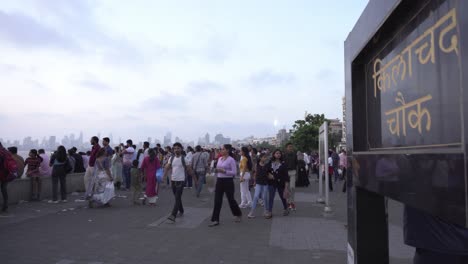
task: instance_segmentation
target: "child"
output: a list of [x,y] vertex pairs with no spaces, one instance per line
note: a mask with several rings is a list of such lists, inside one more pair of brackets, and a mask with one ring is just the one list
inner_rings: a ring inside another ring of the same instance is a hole
[[40,200],[41,188],[42,182],[41,181],[39,167],[40,169],[40,165],[43,160],[38,154],[37,150],[35,149],[31,149],[29,153],[29,157],[25,160],[25,166],[27,165],[28,169],[26,175],[30,178],[31,186],[31,201],[38,201]]
[[131,172],[130,170],[131,178],[131,187],[132,195],[133,199],[132,200],[134,205],[135,205],[139,204],[139,200],[140,196],[142,193],[142,175],[141,171],[138,167],[139,163],[138,160],[133,160],[132,165]]

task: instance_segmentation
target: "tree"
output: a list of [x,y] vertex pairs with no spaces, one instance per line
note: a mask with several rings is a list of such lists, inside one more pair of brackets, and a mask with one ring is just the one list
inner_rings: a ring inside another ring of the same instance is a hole
[[290,131],[291,135],[291,142],[299,151],[304,152],[318,149],[319,131],[320,126],[326,121],[324,114],[318,115],[320,114],[307,114],[304,120],[297,120]]
[[256,147],[258,151],[259,150],[263,148],[267,148],[268,149],[273,150],[277,148],[276,146],[272,145],[266,141],[263,141],[263,142],[255,144],[254,145],[255,149]]

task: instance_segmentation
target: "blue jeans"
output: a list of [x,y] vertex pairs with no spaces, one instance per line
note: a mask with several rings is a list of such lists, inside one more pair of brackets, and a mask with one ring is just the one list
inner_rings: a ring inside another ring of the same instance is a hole
[[276,191],[277,191],[281,200],[283,204],[283,209],[286,210],[287,210],[288,207],[286,199],[283,196],[285,186],[278,186],[268,185],[269,194],[269,198],[268,207],[267,207],[269,212],[272,212],[274,201],[274,199]]
[[269,207],[268,194],[269,192],[268,185],[264,185],[256,184],[255,187],[255,191],[253,200],[252,205],[251,212],[254,212],[259,198],[261,197],[263,200],[265,204],[264,203],[264,208],[266,208],[266,211]]
[[182,214],[184,213],[184,209],[182,203],[182,196],[185,185],[185,182],[183,181],[171,181],[172,185],[172,189],[175,199],[174,205],[171,214],[175,219],[177,212],[180,212]]
[[197,178],[197,188],[196,193],[197,197],[200,196],[201,190],[202,192],[203,184],[205,183],[206,179],[206,172],[201,171],[197,171],[199,172],[196,172]]
[[126,189],[130,189],[131,185],[131,175],[130,173],[131,169],[131,165],[128,165],[124,164],[123,167],[123,175],[125,186]]
[[192,187],[193,185],[193,177],[189,174],[187,173],[185,182],[185,186],[188,187]]

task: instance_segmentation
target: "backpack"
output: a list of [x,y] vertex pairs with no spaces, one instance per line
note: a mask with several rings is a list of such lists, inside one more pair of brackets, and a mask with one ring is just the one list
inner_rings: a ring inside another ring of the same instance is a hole
[[[181,161],[184,169],[185,177],[187,177],[187,173],[188,174],[185,160],[185,156],[183,155],[179,156],[181,157]],[[175,154],[171,156],[170,161],[171,166],[172,168],[173,161],[175,157]]]
[[0,172],[1,170],[0,177],[0,181],[9,182],[10,182],[19,177],[18,174],[18,167],[16,162],[10,154],[9,153],[5,155],[4,156],[0,155]]
[[[185,156],[183,155],[181,155],[181,161],[185,171],[186,171],[186,169]],[[172,155],[170,159],[170,162],[171,166],[172,166],[174,158],[175,158],[175,155]]]

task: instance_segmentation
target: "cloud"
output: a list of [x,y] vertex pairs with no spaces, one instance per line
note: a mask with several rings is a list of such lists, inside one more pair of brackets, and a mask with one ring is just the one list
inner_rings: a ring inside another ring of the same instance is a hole
[[198,94],[203,93],[203,94],[211,92],[218,92],[223,91],[227,89],[227,87],[220,83],[214,82],[216,81],[204,80],[200,80],[198,81],[193,81],[187,84],[187,92],[190,94]]
[[254,86],[259,87],[271,86],[289,84],[295,81],[296,78],[295,78],[294,74],[290,73],[284,73],[276,72],[267,69],[253,74],[249,77],[248,81]]
[[318,71],[315,76],[317,80],[323,81],[328,80],[332,78],[338,74],[332,70],[328,69],[322,69]]
[[78,50],[78,47],[74,41],[70,38],[68,38],[57,31],[40,23],[31,17],[18,13],[6,13],[0,10],[0,38],[5,41],[10,43],[16,46],[20,46],[26,48],[33,48],[50,47],[61,48],[69,50]]
[[201,53],[203,58],[210,62],[220,64],[225,62],[229,58],[231,54],[234,49],[234,44],[235,42],[234,37],[224,36],[220,34],[212,34],[207,40],[205,45]]
[[185,96],[176,95],[163,92],[160,96],[147,99],[143,101],[142,106],[146,111],[148,109],[153,110],[173,110],[177,112],[181,110],[187,109],[188,98]]
[[114,88],[109,85],[94,78],[88,78],[80,81],[77,83],[81,86],[95,91],[111,91],[116,89]]

